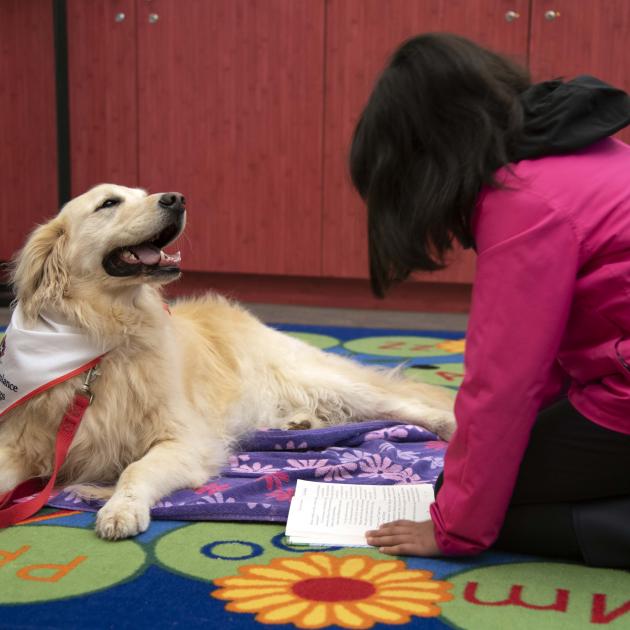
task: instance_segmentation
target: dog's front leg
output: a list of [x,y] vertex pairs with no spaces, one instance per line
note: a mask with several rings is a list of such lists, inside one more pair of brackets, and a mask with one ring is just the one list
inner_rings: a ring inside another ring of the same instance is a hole
[[25,480],[29,477],[28,471],[25,467],[23,462],[15,450],[9,447],[0,447],[0,495],[4,494],[15,488],[18,484]]
[[[131,537],[146,530],[150,522],[150,509],[158,500],[176,490],[188,487],[199,487],[211,476],[217,473],[224,461],[215,461],[208,464],[208,452],[202,454],[191,442],[166,441],[158,444],[149,450],[145,456],[128,466],[121,475],[113,495],[98,513],[96,521],[96,533],[102,538],[113,540]],[[217,455],[221,452],[217,443]]]

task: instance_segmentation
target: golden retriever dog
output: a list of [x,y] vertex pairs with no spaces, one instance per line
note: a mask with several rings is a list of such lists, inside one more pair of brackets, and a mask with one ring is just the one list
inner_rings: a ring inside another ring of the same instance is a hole
[[[179,253],[170,255],[162,251],[183,232],[186,219],[185,200],[179,193],[148,194],[144,191],[103,183],[69,202],[53,219],[35,229],[13,262],[12,281],[24,320],[34,323],[44,310],[110,348],[100,364],[100,377],[93,383],[94,401],[87,410],[58,478],[61,484],[109,484],[110,490],[100,496],[108,499],[96,517],[96,533],[104,539],[123,539],[145,531],[150,523],[150,506],[176,489],[199,486],[220,472],[238,438],[261,427],[300,428],[383,417],[418,424],[448,440],[454,430],[453,391],[407,380],[396,372],[365,367],[352,360],[324,352],[264,325],[242,307],[215,294],[176,302],[168,312],[159,288],[180,276]],[[27,478],[51,475],[56,430],[84,375],[79,375],[42,392],[6,413],[0,424],[0,495]]]

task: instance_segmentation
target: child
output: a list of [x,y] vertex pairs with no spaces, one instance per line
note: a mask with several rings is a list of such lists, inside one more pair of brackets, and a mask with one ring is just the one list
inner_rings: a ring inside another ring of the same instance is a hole
[[518,552],[563,556],[586,561],[589,565],[630,567],[630,196],[630,147],[609,137],[630,122],[630,100],[626,94],[591,77],[532,84],[525,69],[458,36],[427,33],[401,45],[375,87],[357,125],[350,158],[353,183],[367,204],[371,283],[377,296],[415,270],[439,270],[454,240],[478,253],[466,348],[466,374],[454,406],[459,429],[448,446],[442,483],[438,484],[429,522],[393,522],[367,534],[368,542],[391,554],[434,555],[469,555],[493,546]]

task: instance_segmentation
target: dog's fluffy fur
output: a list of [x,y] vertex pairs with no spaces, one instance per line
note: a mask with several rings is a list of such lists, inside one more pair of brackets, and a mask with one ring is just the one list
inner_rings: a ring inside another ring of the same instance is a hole
[[[129,274],[112,275],[104,263],[109,255],[150,240],[167,226],[170,241],[181,232],[186,216],[160,204],[161,195],[148,195],[142,190],[102,184],[71,201],[52,220],[36,229],[14,261],[13,284],[25,316],[33,322],[44,308],[113,348],[102,360],[101,375],[93,385],[95,400],[87,411],[59,476],[62,484],[106,483],[115,486],[107,503],[98,513],[95,530],[102,538],[117,539],[135,535],[148,527],[150,506],[175,489],[198,486],[218,473],[237,437],[261,427],[288,428],[308,424],[313,427],[372,418],[392,418],[424,426],[448,440],[454,428],[452,391],[406,380],[396,373],[367,368],[347,359],[324,352],[265,326],[240,306],[215,294],[176,303],[168,314],[158,287],[180,275],[176,266],[136,264]],[[40,394],[8,413],[0,424],[0,495],[29,477],[51,475],[56,430],[64,412],[83,380],[81,375]],[[114,201],[101,207],[106,198]]]

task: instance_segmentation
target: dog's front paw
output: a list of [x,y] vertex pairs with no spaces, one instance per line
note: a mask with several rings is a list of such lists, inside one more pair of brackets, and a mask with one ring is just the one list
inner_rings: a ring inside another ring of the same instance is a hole
[[28,476],[24,474],[21,476],[14,463],[15,459],[9,451],[9,450],[0,447],[0,496],[12,490],[22,481]]
[[2,470],[0,465],[0,496],[13,490],[17,486],[19,485],[22,480],[19,478],[17,474],[10,470]]
[[148,505],[135,499],[124,497],[119,498],[114,495],[97,514],[95,529],[98,536],[104,539],[111,540],[125,539],[146,531],[150,522],[150,509]]

